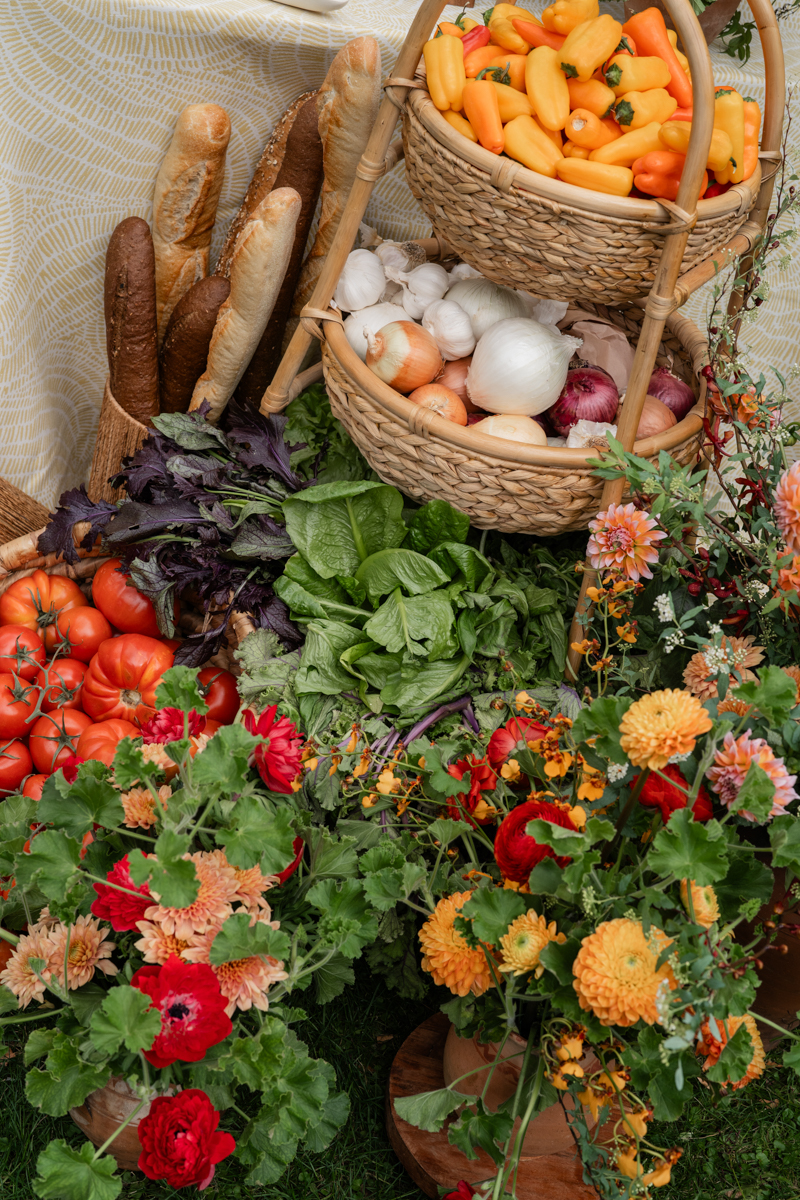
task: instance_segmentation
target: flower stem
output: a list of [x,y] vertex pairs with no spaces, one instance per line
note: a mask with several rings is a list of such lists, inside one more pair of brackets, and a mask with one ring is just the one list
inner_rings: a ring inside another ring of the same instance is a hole
[[136,1107],[95,1152],[92,1161],[97,1161],[104,1153],[108,1147],[141,1110],[145,1105],[148,1102],[142,1099]]
[[20,939],[19,937],[0,927],[0,939],[9,943],[14,946],[18,945]]
[[641,772],[635,785],[630,794],[616,823],[616,833],[608,853],[610,858],[616,850],[617,845],[621,837],[621,832],[642,792],[645,783],[650,773],[649,767],[645,767]]

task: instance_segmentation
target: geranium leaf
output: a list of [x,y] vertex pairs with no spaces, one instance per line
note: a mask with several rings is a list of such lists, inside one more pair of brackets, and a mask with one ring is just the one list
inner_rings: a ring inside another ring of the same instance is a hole
[[[447,846],[465,832],[465,826],[463,822],[445,818],[440,818],[428,824],[427,831],[435,841]],[[468,780],[457,781],[453,780],[452,783],[460,783],[460,792],[469,791]]]
[[648,867],[659,874],[693,879],[699,886],[706,886],[726,877],[728,869],[727,845],[723,828],[714,820],[704,823],[696,822],[689,807],[673,812],[668,825],[659,831],[648,856]]
[[233,827],[215,834],[215,842],[224,848],[229,862],[236,867],[248,869],[258,863],[264,875],[278,874],[294,860],[293,842],[296,835],[291,825],[296,815],[293,809],[287,806],[273,809],[260,796],[250,795],[242,797],[237,803],[232,813]]
[[117,1165],[114,1159],[106,1154],[95,1160],[95,1147],[86,1141],[78,1151],[61,1139],[53,1139],[40,1154],[37,1161],[37,1177],[33,1185],[34,1193],[43,1200],[112,1200],[119,1195],[122,1188],[122,1179],[115,1174]]
[[779,727],[787,718],[796,705],[796,684],[779,666],[766,666],[760,673],[760,680],[745,682],[736,688],[736,697],[745,703],[753,705],[760,710],[772,725]]
[[54,1117],[66,1115],[70,1108],[81,1106],[90,1093],[105,1085],[110,1076],[110,1068],[105,1064],[97,1065],[80,1058],[77,1044],[63,1033],[57,1033],[43,1070],[34,1069],[28,1072],[26,1082],[26,1096],[31,1105]]
[[151,893],[166,907],[186,907],[195,901],[199,887],[194,862],[182,858],[189,850],[190,837],[165,830],[158,838],[154,847],[155,855],[144,856],[139,849],[130,852],[128,858],[131,877],[136,885],[140,886],[149,880]]
[[377,935],[377,918],[364,897],[363,885],[359,880],[346,879],[338,887],[334,880],[323,880],[314,885],[307,894],[307,901],[323,913],[318,927],[319,941],[331,946],[336,945],[346,957],[355,958],[360,954],[363,946],[372,942]]
[[198,683],[198,669],[181,666],[174,666],[165,672],[156,691],[156,708],[160,710],[170,706],[185,712],[195,709],[201,715],[208,711],[208,706],[204,699]]
[[522,897],[513,891],[499,888],[480,888],[475,890],[460,911],[463,918],[471,921],[474,935],[482,941],[496,946],[513,920],[525,912],[526,906]]
[[49,1053],[53,1046],[57,1030],[34,1029],[27,1038],[24,1051],[24,1065],[27,1067],[40,1058]]
[[202,752],[192,761],[192,783],[203,790],[207,799],[244,791],[249,775],[249,760],[260,740],[248,733],[241,724],[221,727]]
[[550,846],[554,848],[558,856],[567,856],[574,857],[587,848],[587,841],[584,835],[571,829],[564,828],[549,821],[540,818],[536,818],[526,824],[526,833],[534,838],[538,843]]
[[563,944],[551,940],[540,952],[539,959],[546,969],[551,972],[562,986],[571,985],[573,981],[573,965],[581,944],[576,940],[569,940]]
[[410,1124],[426,1132],[440,1132],[447,1118],[464,1102],[464,1096],[447,1088],[442,1088],[412,1096],[396,1098],[394,1104],[397,1115]]
[[[750,1033],[746,1025],[742,1023],[724,1047],[717,1062],[709,1068],[707,1075],[712,1081],[720,1083],[737,1082],[743,1078],[753,1057],[754,1049]],[[717,1018],[717,1024],[721,1022],[724,1018]]]
[[107,1056],[112,1056],[123,1046],[133,1053],[150,1048],[161,1030],[161,1017],[159,1011],[151,1006],[150,997],[136,988],[125,985],[119,985],[108,992],[99,1009],[93,1013],[90,1022],[90,1037],[97,1051]]
[[55,830],[46,830],[30,840],[30,853],[17,855],[15,869],[16,883],[27,887],[34,883],[47,898],[58,900],[79,881],[80,845],[75,839]]
[[776,817],[769,826],[769,832],[773,855],[772,863],[773,867],[785,867],[791,869],[796,875],[800,875],[800,822],[795,815],[786,814]]
[[378,911],[387,911],[395,906],[398,901],[405,900],[426,879],[426,871],[424,867],[406,862],[402,867],[388,868],[375,872],[366,873],[364,883],[365,896]]
[[310,1124],[306,1132],[304,1140],[306,1149],[311,1152],[316,1153],[326,1149],[338,1132],[346,1123],[350,1113],[350,1099],[346,1093],[341,1092],[333,1095],[329,1095],[325,1102],[321,1116],[314,1124]]
[[595,700],[592,705],[579,713],[572,728],[572,735],[578,745],[595,737],[594,749],[597,754],[620,765],[627,763],[627,757],[620,747],[620,738],[619,725],[624,714],[633,702],[631,697],[607,696]]
[[222,928],[217,934],[212,943],[209,958],[210,963],[215,966],[228,962],[260,955],[265,955],[278,960],[287,958],[290,948],[290,940],[287,934],[280,930],[274,930],[270,925],[258,922],[251,927],[249,913],[237,913],[228,917]]
[[479,1148],[488,1154],[499,1167],[504,1161],[505,1143],[509,1136],[513,1125],[513,1118],[511,1113],[503,1111],[491,1112],[485,1108],[483,1101],[479,1099],[474,1109],[465,1107],[456,1121],[451,1124],[448,1130],[448,1140],[470,1159],[477,1159]]
[[138,780],[144,787],[148,779],[153,780],[162,773],[163,767],[156,762],[146,762],[141,746],[131,738],[124,738],[118,743],[113,762],[115,782],[120,789],[125,790],[130,789]]
[[793,1070],[800,1076],[800,1040],[793,1040],[782,1054],[782,1061],[784,1066]]
[[107,828],[120,825],[124,820],[124,812],[117,791],[107,782],[92,776],[81,774],[72,786],[65,779],[61,771],[49,776],[45,782],[36,815],[42,823],[54,824],[73,837],[79,839],[96,824]]
[[320,1004],[326,1004],[343,993],[346,987],[352,986],[355,981],[355,975],[351,965],[351,960],[340,953],[336,953],[322,966],[317,969],[314,974],[315,994],[316,1001]]
[[554,860],[548,856],[534,867],[529,877],[529,886],[532,894],[544,894],[555,895],[563,880],[563,873]]
[[734,802],[736,810],[749,812],[758,824],[764,823],[770,815],[773,806],[775,795],[775,785],[760,765],[751,760],[747,774]]

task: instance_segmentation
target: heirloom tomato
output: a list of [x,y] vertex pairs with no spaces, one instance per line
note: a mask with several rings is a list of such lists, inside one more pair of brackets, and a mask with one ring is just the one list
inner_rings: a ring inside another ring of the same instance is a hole
[[45,649],[41,638],[36,631],[20,625],[2,625],[0,629],[0,672],[11,672],[28,681],[33,680],[40,668],[45,662]]
[[40,692],[38,687],[16,677],[11,673],[0,673],[0,739],[16,738],[25,736],[30,732],[31,726],[37,715],[35,711]]
[[55,659],[39,671],[36,680],[37,685],[43,690],[42,707],[43,712],[47,713],[59,708],[81,708],[80,692],[87,667],[84,663],[72,658]]
[[113,718],[122,718],[140,726],[151,717],[155,710],[155,693],[163,673],[173,665],[173,654],[162,642],[138,634],[125,634],[105,641],[92,659],[83,684],[82,702],[85,712],[98,721]]
[[81,607],[88,607],[88,602],[77,584],[71,579],[58,575],[48,575],[43,571],[37,569],[29,576],[12,584],[0,597],[0,623],[21,625],[39,632],[47,650],[52,650],[58,640],[56,621],[59,613]]
[[74,709],[61,709],[41,716],[32,727],[29,740],[30,753],[38,772],[50,775],[73,755],[80,735],[93,724],[91,718],[84,713]]
[[92,724],[81,735],[78,741],[76,751],[78,758],[85,760],[93,759],[101,761],[107,766],[111,766],[119,743],[126,737],[137,738],[141,736],[139,728],[129,721],[120,719],[111,719]]
[[[92,596],[95,605],[112,624],[117,629],[124,633],[134,633],[157,638],[161,637],[154,606],[148,598],[136,589],[119,559],[110,559],[100,567],[92,582]],[[174,619],[178,620],[179,610],[176,601],[174,609]]]
[[235,678],[230,672],[220,668],[210,667],[200,671],[198,675],[198,684],[208,707],[207,718],[227,725],[233,722],[238,712],[240,701]]
[[18,739],[0,743],[0,796],[5,796],[16,792],[24,779],[30,774],[33,766],[30,752],[24,743]]
[[36,801],[40,800],[44,784],[49,776],[44,774],[33,774],[28,776],[23,785],[21,791],[23,795]]
[[69,656],[88,664],[102,644],[112,637],[112,630],[108,621],[100,611],[91,607],[87,607],[59,614],[56,624],[56,636],[59,644],[65,648]]

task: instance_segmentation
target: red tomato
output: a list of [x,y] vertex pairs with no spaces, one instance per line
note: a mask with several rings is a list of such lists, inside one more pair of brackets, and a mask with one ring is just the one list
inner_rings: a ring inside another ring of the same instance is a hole
[[35,711],[40,692],[39,688],[15,677],[12,673],[0,673],[0,738],[5,739],[26,736],[30,731],[32,723],[36,718]]
[[29,750],[23,742],[18,740],[13,740],[0,744],[0,797],[15,793],[24,779],[31,773],[33,764]]
[[93,724],[82,733],[77,744],[76,754],[84,760],[96,759],[108,766],[112,764],[119,742],[127,737],[136,738],[141,736],[139,728],[127,720],[112,719]]
[[49,776],[44,774],[33,774],[27,778],[21,790],[23,795],[37,801],[41,799],[42,792],[44,784]]
[[51,774],[73,754],[79,737],[92,723],[91,718],[84,713],[74,709],[59,709],[54,712],[41,716],[34,725],[30,733],[29,744],[33,762],[38,771],[46,775]]
[[141,725],[151,717],[155,710],[155,692],[164,672],[172,666],[174,654],[161,642],[141,635],[125,634],[103,643],[91,662],[83,684],[82,701],[84,710],[96,720],[121,718]]
[[[111,559],[102,565],[95,575],[92,585],[92,596],[95,605],[114,626],[122,632],[140,634],[156,638],[161,636],[152,602],[135,588],[130,579],[119,559]],[[176,602],[174,620],[178,619],[179,610]]]
[[214,720],[226,725],[233,722],[239,710],[240,701],[235,678],[230,672],[219,668],[210,667],[199,671],[198,680],[208,707],[207,718]]
[[42,702],[42,711],[46,713],[59,708],[81,708],[80,692],[87,667],[84,663],[72,658],[55,659],[39,672],[36,679],[37,685],[44,690]]
[[59,644],[66,648],[70,656],[88,664],[103,642],[112,637],[111,626],[103,614],[95,608],[87,607],[59,614],[56,625]]
[[14,673],[26,680],[33,680],[45,662],[45,650],[41,637],[35,631],[20,625],[2,625],[0,629],[0,671]]
[[181,639],[173,638],[161,638],[162,642],[174,654],[177,649],[182,643]]
[[52,650],[59,638],[55,625],[57,614],[64,610],[88,606],[88,602],[75,581],[63,576],[49,575],[38,569],[29,576],[12,584],[0,597],[0,623],[22,625],[40,633],[47,650]]

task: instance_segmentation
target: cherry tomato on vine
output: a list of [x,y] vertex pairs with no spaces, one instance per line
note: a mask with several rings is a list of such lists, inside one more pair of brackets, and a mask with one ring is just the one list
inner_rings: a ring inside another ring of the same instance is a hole
[[95,608],[87,607],[59,614],[56,625],[59,642],[72,657],[88,664],[103,642],[112,638],[111,626],[103,614]]
[[33,774],[28,776],[23,785],[21,790],[23,795],[36,801],[40,800],[44,784],[49,776],[44,774]]
[[33,765],[30,752],[24,743],[18,739],[0,743],[0,795],[5,796],[16,792],[24,779],[31,773]]
[[30,753],[38,772],[49,775],[59,768],[75,752],[75,748],[81,734],[92,725],[91,717],[76,709],[58,709],[39,718],[33,726],[29,738]]
[[80,692],[87,667],[85,663],[73,658],[61,658],[54,660],[38,672],[36,683],[43,690],[42,703],[42,711],[46,713],[59,708],[72,708],[76,709],[81,707]]
[[26,680],[33,680],[45,662],[45,649],[41,638],[37,632],[21,625],[2,625],[0,629],[0,671],[14,673]]
[[22,680],[10,673],[0,673],[0,738],[4,740],[10,738],[24,737],[30,732],[33,722],[38,718],[37,705],[40,695],[40,689],[35,685]]
[[239,709],[240,701],[235,678],[229,671],[209,666],[198,673],[198,682],[208,708],[207,717],[226,725],[233,722]]
[[155,693],[162,676],[173,664],[173,654],[162,642],[138,634],[124,634],[119,637],[105,641],[92,659],[84,681],[82,697],[83,710],[97,721],[119,718],[141,725],[151,717],[155,710]]
[[77,583],[67,577],[47,574],[41,570],[35,570],[30,576],[15,582],[0,596],[0,623],[21,625],[40,633],[45,646],[49,652],[53,649],[58,639],[56,620],[60,612],[88,606],[88,602]]
[[112,765],[118,744],[126,737],[137,738],[141,736],[139,728],[131,722],[120,719],[112,719],[91,724],[81,735],[78,741],[76,751],[77,756],[83,760],[96,759],[108,766]]
[[[151,601],[135,588],[120,559],[110,559],[100,567],[95,576],[92,585],[92,595],[94,603],[115,628],[125,633],[134,633],[159,638],[161,634],[157,623],[155,609]],[[178,619],[179,609],[176,601],[174,609],[174,620]]]

